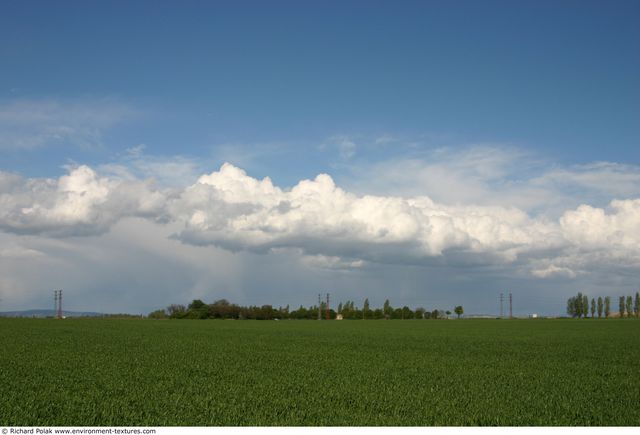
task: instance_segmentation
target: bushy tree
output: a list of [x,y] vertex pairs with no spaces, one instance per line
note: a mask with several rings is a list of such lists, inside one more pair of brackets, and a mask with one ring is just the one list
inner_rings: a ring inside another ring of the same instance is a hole
[[182,318],[185,316],[186,312],[187,311],[185,306],[183,305],[176,304],[172,304],[167,307],[167,311],[169,315],[170,318]]
[[603,313],[603,298],[600,296],[597,301],[597,308],[598,318],[601,318]]
[[250,311],[249,307],[241,307],[235,304],[231,304],[227,299],[220,299],[209,305],[207,309],[208,313],[208,318],[217,319],[226,319],[249,318],[256,318]]
[[317,317],[317,311],[314,313],[309,310],[303,306],[301,305],[298,309],[291,311],[290,316],[290,318],[297,319],[306,319],[310,318],[311,315],[316,314]]
[[197,299],[198,300],[194,300],[188,305],[188,309],[191,310],[197,310],[201,309],[207,305],[201,300]]
[[415,318],[418,319],[424,319],[424,315],[426,310],[422,307],[417,307],[414,312],[415,314]]
[[168,317],[166,312],[164,309],[160,309],[150,313],[148,316],[148,318],[153,319],[165,319]]
[[464,312],[464,310],[462,306],[457,306],[454,309],[454,311],[457,315],[459,319]]
[[195,319],[204,319],[208,317],[208,306],[202,300],[196,299],[191,302],[188,306],[187,314],[186,312],[185,316],[186,318]]
[[414,317],[414,312],[407,306],[403,306],[402,311],[401,317],[403,320],[408,319],[413,319]]
[[357,309],[353,301],[346,301],[342,306],[340,311],[344,319],[362,319],[363,314],[361,310]]

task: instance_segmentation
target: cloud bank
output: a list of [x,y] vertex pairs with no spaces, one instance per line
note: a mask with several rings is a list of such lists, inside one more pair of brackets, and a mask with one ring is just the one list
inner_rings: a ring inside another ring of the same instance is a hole
[[559,218],[553,219],[512,206],[438,203],[427,196],[359,195],[340,188],[329,175],[321,174],[311,180],[303,180],[290,188],[277,187],[268,177],[261,180],[252,177],[238,167],[225,163],[219,170],[199,177],[195,183],[179,189],[158,187],[152,180],[101,174],[87,166],[70,167],[67,174],[57,179],[24,178],[15,174],[0,172],[0,229],[7,233],[36,235],[59,238],[103,234],[122,219],[138,217],[172,225],[174,238],[185,244],[197,246],[211,245],[233,252],[245,251],[263,254],[285,250],[295,252],[310,266],[339,269],[360,269],[370,264],[440,265],[508,268],[538,278],[562,277],[573,278],[594,268],[611,265],[640,268],[640,199],[615,199],[605,207],[583,204],[562,212]]

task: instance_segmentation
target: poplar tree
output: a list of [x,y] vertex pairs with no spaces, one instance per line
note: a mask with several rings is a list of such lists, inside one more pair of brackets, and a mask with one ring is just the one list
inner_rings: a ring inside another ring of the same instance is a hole
[[605,303],[604,311],[605,317],[606,318],[608,318],[610,316],[611,304],[611,300],[610,296],[606,296],[604,301]]
[[389,299],[385,300],[383,307],[383,314],[386,316],[384,317],[390,316],[391,312],[391,307]]
[[596,303],[594,298],[592,298],[591,303],[591,309],[590,307],[591,313],[591,318],[594,318],[595,316],[596,307]]
[[626,299],[626,307],[627,317],[631,317],[633,314],[633,300],[632,296],[628,295]]
[[640,317],[640,292],[636,292],[635,296],[634,307],[634,312],[636,317]]
[[573,317],[576,317],[576,297],[572,297],[567,300],[567,314]]
[[597,302],[597,306],[598,318],[601,318],[603,313],[603,300],[601,296],[599,296]]
[[619,312],[620,318],[623,318],[625,313],[625,298],[624,296],[620,296],[619,301]]
[[583,296],[581,292],[578,292],[577,297],[576,295],[575,308],[576,315],[579,319],[584,313],[583,306]]

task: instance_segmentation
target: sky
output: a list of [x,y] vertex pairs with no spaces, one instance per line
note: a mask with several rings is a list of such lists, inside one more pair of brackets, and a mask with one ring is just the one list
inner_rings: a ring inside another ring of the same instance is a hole
[[64,289],[66,310],[143,313],[198,298],[210,303],[223,297],[239,304],[313,305],[319,293],[331,293],[332,300],[371,304],[448,309],[463,304],[467,313],[497,314],[499,293],[513,293],[515,314],[563,314],[567,298],[580,291],[593,297],[629,295],[640,289],[640,5],[637,1],[340,1],[134,1],[5,1],[0,14],[0,311],[50,307],[54,289]]

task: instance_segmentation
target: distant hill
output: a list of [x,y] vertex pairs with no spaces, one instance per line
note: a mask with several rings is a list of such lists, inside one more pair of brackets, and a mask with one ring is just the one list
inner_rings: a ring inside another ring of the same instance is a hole
[[[31,318],[34,317],[38,318],[55,317],[55,311],[51,309],[31,309],[33,310],[14,311],[0,312],[0,317],[27,317]],[[63,316],[68,317],[100,317],[104,315],[103,313],[93,312],[83,312],[67,311],[63,311]]]

